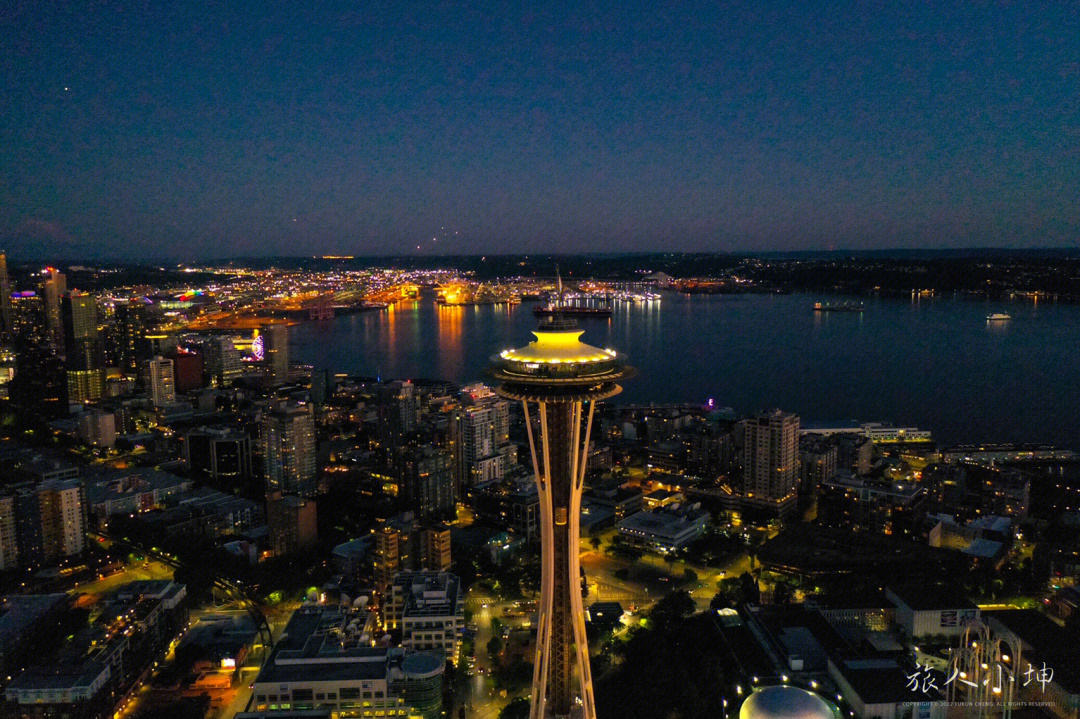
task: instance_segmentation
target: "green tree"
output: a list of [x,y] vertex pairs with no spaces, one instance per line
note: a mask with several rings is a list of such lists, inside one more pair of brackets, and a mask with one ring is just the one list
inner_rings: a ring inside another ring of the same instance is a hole
[[742,601],[755,604],[760,603],[760,590],[757,579],[753,575],[748,572],[744,572],[739,578],[739,585],[742,596]]
[[696,609],[694,601],[688,592],[680,589],[669,593],[659,600],[650,612],[649,616],[655,626],[656,631],[668,631],[682,620],[694,613]]
[[513,700],[501,709],[498,719],[528,719],[530,708],[530,702],[528,698],[520,697]]
[[602,545],[602,542],[599,537],[594,536],[590,538],[590,543],[594,551],[599,551]]
[[504,647],[503,640],[497,636],[493,636],[487,643],[486,648],[489,656],[493,662],[496,662]]
[[790,603],[793,597],[793,589],[790,584],[783,582],[777,582],[774,587],[773,594],[773,602],[776,604],[786,604]]

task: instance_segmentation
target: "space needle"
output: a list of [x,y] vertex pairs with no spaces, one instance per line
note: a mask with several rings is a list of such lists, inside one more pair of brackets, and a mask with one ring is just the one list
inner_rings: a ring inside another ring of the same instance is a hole
[[[617,382],[635,374],[617,351],[589,346],[579,340],[583,332],[574,320],[555,311],[534,329],[535,341],[519,349],[508,349],[492,357],[491,375],[499,382],[499,395],[522,403],[540,504],[542,555],[542,576],[530,719],[573,717],[596,718],[580,576],[579,546],[581,497],[587,462],[590,433],[596,403],[622,392]],[[536,418],[539,438],[532,428]],[[572,683],[576,672],[577,694]]]

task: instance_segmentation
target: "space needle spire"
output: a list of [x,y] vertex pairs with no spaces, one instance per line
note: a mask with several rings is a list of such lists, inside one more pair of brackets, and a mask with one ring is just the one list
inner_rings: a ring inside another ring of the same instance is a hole
[[[534,333],[536,339],[523,348],[506,350],[492,357],[491,375],[499,382],[499,395],[522,403],[540,504],[542,555],[542,580],[530,719],[574,717],[592,719],[596,717],[581,589],[579,552],[581,499],[596,402],[622,392],[618,382],[635,374],[615,350],[595,348],[580,341],[582,331],[574,320],[557,312],[541,321]],[[539,431],[532,430],[534,417]]]

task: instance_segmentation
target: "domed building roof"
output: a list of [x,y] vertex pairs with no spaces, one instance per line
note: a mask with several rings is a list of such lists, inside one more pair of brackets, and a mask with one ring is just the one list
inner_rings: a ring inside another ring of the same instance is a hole
[[793,686],[780,685],[767,687],[753,692],[743,703],[739,712],[739,719],[836,719],[836,713],[826,701],[812,692]]
[[443,673],[445,666],[445,659],[431,652],[418,652],[407,656],[403,661],[401,666],[403,673],[412,678],[428,678]]

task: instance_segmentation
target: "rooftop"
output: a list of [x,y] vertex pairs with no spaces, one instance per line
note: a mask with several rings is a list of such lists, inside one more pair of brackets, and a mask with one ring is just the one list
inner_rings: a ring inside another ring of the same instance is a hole
[[639,512],[629,516],[618,523],[619,528],[623,529],[668,537],[676,537],[687,529],[701,520],[708,517],[708,512],[700,508],[699,503],[689,505],[683,504],[673,504],[646,512]]
[[317,681],[366,680],[385,679],[387,672],[389,648],[375,647],[361,640],[361,631],[365,618],[363,610],[320,605],[303,607],[295,612],[269,658],[255,680],[259,683],[275,683]]
[[929,611],[959,609],[975,609],[976,607],[960,589],[948,584],[935,584],[931,585],[921,584],[899,585],[888,584],[888,590],[914,611]]
[[66,604],[69,599],[67,594],[59,593],[57,594],[29,595],[8,595],[0,598],[0,646],[4,645],[13,637],[17,637],[44,615],[56,608]]
[[415,572],[411,573],[401,573],[395,576],[393,584],[393,594],[402,595],[404,600],[403,615],[407,617],[420,617],[447,616],[456,614],[460,604],[460,581],[456,576],[447,572]]

